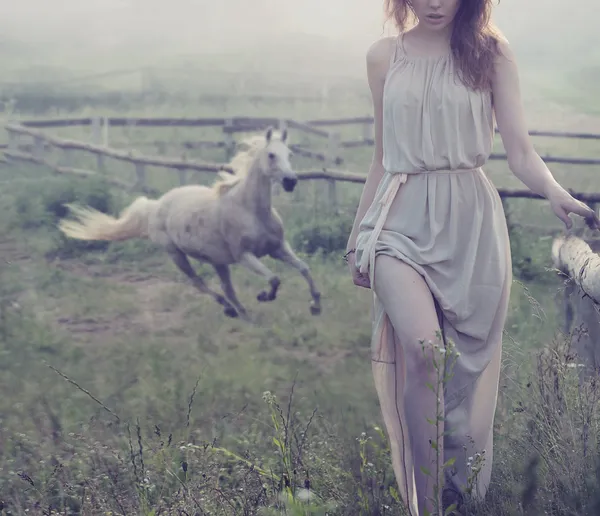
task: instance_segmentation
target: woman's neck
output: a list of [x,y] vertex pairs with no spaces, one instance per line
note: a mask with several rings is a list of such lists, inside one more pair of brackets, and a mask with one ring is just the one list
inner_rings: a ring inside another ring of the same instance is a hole
[[420,53],[433,54],[439,54],[447,52],[450,46],[453,25],[451,24],[440,30],[431,30],[422,25],[418,24],[405,33],[404,41],[409,40],[409,44]]
[[453,23],[448,24],[446,27],[434,30],[433,30],[425,25],[417,22],[411,31],[413,31],[421,35],[425,36],[429,39],[439,41],[445,41],[449,42],[452,33],[453,27]]

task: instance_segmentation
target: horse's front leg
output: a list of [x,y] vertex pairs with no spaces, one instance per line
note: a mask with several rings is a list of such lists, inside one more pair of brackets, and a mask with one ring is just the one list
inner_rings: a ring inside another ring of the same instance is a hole
[[287,241],[283,241],[282,245],[270,255],[275,259],[282,261],[300,272],[307,282],[309,287],[312,298],[312,302],[310,308],[312,314],[317,315],[321,313],[321,304],[320,302],[321,294],[316,287],[310,271],[309,266],[296,255]]
[[271,287],[269,292],[265,291],[260,292],[257,296],[258,301],[264,302],[273,301],[276,297],[280,283],[280,279],[265,265],[253,254],[249,252],[244,252],[240,258],[239,263],[254,273],[267,279]]

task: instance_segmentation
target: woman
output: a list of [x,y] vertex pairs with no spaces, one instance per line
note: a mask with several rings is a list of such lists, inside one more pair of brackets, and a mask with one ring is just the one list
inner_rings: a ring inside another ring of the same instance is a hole
[[[472,469],[468,462],[480,452],[485,460],[471,492],[483,498],[489,484],[492,460],[492,434],[500,368],[502,338],[512,279],[508,233],[500,197],[481,169],[492,150],[495,116],[512,172],[532,191],[546,198],[555,214],[571,228],[570,212],[585,217],[590,227],[600,228],[600,223],[593,210],[575,199],[557,183],[531,144],[523,117],[516,64],[510,46],[490,24],[491,0],[386,0],[386,11],[399,28],[399,37],[379,39],[367,51],[367,73],[374,107],[375,151],[348,242],[346,257],[355,285],[373,289],[372,367],[391,447],[393,466],[402,497],[412,516],[462,502]],[[435,424],[437,397],[426,384],[436,384],[436,372],[432,366],[433,345],[441,333],[443,346],[452,340],[459,353],[441,400],[445,418],[437,430]],[[444,492],[434,498],[436,452],[433,445],[443,430],[449,434],[438,445],[441,461],[456,460],[444,473]]]

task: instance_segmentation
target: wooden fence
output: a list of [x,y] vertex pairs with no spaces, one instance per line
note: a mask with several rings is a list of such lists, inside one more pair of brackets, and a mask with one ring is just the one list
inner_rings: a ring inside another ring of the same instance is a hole
[[[336,182],[364,183],[366,176],[334,168],[343,163],[342,149],[373,146],[373,117],[364,117],[300,121],[282,118],[264,117],[194,118],[154,117],[85,117],[72,118],[13,121],[5,126],[8,136],[8,143],[3,150],[4,159],[27,161],[46,166],[58,173],[88,176],[106,172],[105,159],[109,158],[132,164],[135,168],[136,180],[135,184],[127,184],[119,178],[105,177],[113,184],[133,190],[150,191],[146,178],[146,166],[160,167],[176,171],[179,175],[180,184],[187,184],[187,171],[194,171],[215,173],[222,170],[230,171],[225,163],[231,155],[235,146],[235,134],[260,131],[272,126],[326,140],[326,151],[322,152],[310,148],[305,145],[292,144],[292,149],[298,154],[320,162],[324,165],[318,169],[299,171],[299,180],[323,180],[328,182],[329,204],[335,210],[337,206]],[[185,148],[223,148],[225,152],[224,164],[160,156],[149,156],[113,148],[109,145],[110,129],[117,127],[163,127],[221,128],[222,139],[209,141],[196,141],[184,142]],[[59,138],[46,133],[45,129],[72,127],[91,127],[90,137],[93,143]],[[71,164],[73,151],[89,153],[96,155],[97,172],[74,168]],[[530,131],[531,136],[600,140],[600,134],[544,131]],[[580,165],[600,165],[600,158],[577,158],[554,156],[543,156],[544,162]],[[542,199],[537,195],[525,189],[498,189],[502,199],[514,198]],[[361,138],[342,140],[338,129],[345,126],[360,126]],[[571,192],[576,198],[594,205],[600,202],[600,193]],[[51,148],[62,150],[62,159],[54,163],[46,156]],[[491,154],[490,160],[506,160],[506,154]]]

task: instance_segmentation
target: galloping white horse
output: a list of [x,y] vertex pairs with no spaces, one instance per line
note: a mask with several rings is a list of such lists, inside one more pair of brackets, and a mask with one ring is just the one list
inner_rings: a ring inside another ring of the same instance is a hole
[[[269,128],[264,136],[250,138],[244,142],[247,148],[237,153],[230,162],[235,174],[221,173],[218,181],[210,187],[199,185],[190,185],[173,188],[157,199],[138,197],[117,219],[89,207],[67,205],[78,220],[60,220],[59,229],[68,237],[84,240],[102,240],[115,241],[136,238],[148,238],[165,249],[179,269],[190,279],[195,287],[222,305],[227,316],[248,319],[246,310],[237,298],[230,276],[230,265],[238,263],[268,280],[271,289],[262,291],[257,297],[260,302],[275,300],[281,280],[258,259],[267,255],[284,262],[298,270],[307,281],[312,298],[310,309],[313,316],[321,312],[320,293],[316,288],[307,264],[297,257],[286,239],[281,218],[272,206],[271,186],[273,181],[279,181],[285,191],[292,192],[297,184],[297,176],[290,164],[290,151],[287,145],[287,130],[278,138],[273,138],[273,129]],[[218,275],[224,295],[219,294],[209,287],[191,266],[188,257],[212,264]]]

